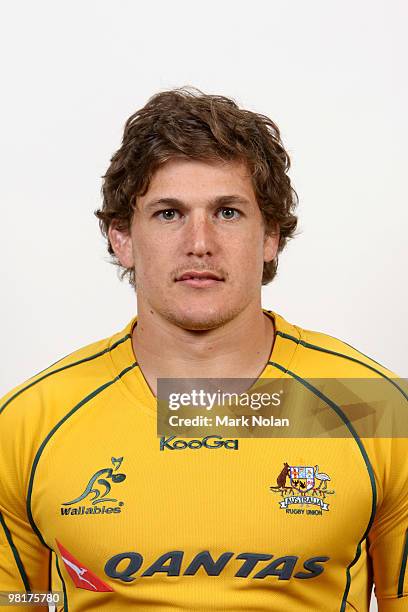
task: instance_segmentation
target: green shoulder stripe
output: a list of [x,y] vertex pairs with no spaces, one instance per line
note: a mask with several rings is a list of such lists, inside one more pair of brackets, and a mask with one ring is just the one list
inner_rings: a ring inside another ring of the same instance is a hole
[[276,334],[284,338],[292,341],[305,347],[306,348],[334,355],[351,361],[359,364],[375,372],[387,380],[408,400],[408,394],[391,378],[382,372],[378,369],[368,364],[363,361],[351,356],[316,345],[310,343],[303,340],[301,340],[283,332],[277,331]]

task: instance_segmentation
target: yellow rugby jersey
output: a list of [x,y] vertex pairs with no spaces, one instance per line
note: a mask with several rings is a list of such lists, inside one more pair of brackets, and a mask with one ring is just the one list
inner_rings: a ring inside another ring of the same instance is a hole
[[[145,610],[247,611],[368,611],[371,588],[374,580],[380,612],[408,611],[408,582],[405,577],[408,548],[408,440],[380,438],[264,439],[243,438],[230,442],[213,438],[188,446],[188,440],[174,448],[156,436],[156,401],[138,366],[130,338],[137,316],[121,332],[74,352],[9,392],[0,403],[0,591],[34,591],[63,590],[65,602],[57,610],[120,612],[130,607]],[[296,377],[299,381],[314,377],[384,378],[402,394],[396,375],[340,340],[292,325],[274,311],[263,312],[274,319],[276,334],[270,357],[261,377]],[[301,506],[278,493],[295,478],[316,483],[314,494]]]

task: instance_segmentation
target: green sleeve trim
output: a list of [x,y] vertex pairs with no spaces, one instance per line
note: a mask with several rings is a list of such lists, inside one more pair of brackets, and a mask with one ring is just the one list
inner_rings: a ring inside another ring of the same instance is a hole
[[56,561],[56,566],[58,574],[60,578],[63,590],[64,600],[64,606],[63,610],[64,612],[68,612],[68,601],[65,583],[59,565],[58,560],[58,556],[57,553],[55,557]]
[[0,523],[4,531],[9,545],[16,563],[26,591],[28,592],[31,591],[29,581],[20,556],[16,547],[13,541],[11,533],[6,524],[3,516],[0,511]]
[[408,555],[408,528],[405,534],[405,538],[403,550],[401,566],[398,583],[398,598],[404,597],[404,581]]

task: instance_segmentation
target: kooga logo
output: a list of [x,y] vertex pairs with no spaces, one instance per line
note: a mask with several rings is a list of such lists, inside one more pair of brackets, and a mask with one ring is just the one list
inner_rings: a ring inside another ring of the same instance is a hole
[[238,439],[227,439],[223,440],[221,435],[210,435],[205,437],[201,440],[197,439],[189,440],[189,441],[178,438],[174,435],[169,437],[162,436],[160,439],[160,451],[167,449],[172,451],[177,450],[183,450],[188,448],[193,450],[202,448],[211,449],[217,449],[223,447],[230,450],[238,450]]

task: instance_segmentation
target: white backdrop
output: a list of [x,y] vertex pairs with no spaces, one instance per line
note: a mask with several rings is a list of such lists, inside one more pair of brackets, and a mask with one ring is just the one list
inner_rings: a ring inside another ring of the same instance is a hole
[[400,374],[407,377],[406,263],[407,204],[405,178],[407,130],[406,27],[408,8],[404,0],[347,0],[222,2],[211,0],[199,4],[183,1],[144,3],[126,0],[119,2],[99,0],[61,2],[16,0],[2,7],[1,43],[2,71],[1,151],[1,329],[3,348],[0,394],[71,351],[120,329],[135,313],[135,298],[129,285],[119,283],[115,269],[107,263],[108,257],[93,212],[100,204],[101,177],[119,144],[125,119],[157,91],[183,85],[195,85],[206,92],[228,95],[245,107],[268,115],[278,123],[292,159],[291,177],[300,198],[300,233],[281,256],[278,278],[263,291],[264,306],[277,311],[292,323],[331,334],[348,342]]
[[61,2],[16,0],[2,7],[1,44],[2,69],[1,154],[1,329],[3,348],[0,394],[76,348],[120,330],[135,313],[136,300],[129,285],[118,281],[116,270],[107,263],[108,257],[93,212],[100,204],[101,177],[119,144],[125,120],[156,91],[191,84],[207,92],[228,95],[245,107],[269,115],[279,126],[292,159],[291,178],[300,198],[300,231],[281,256],[277,280],[263,290],[264,306],[277,311],[293,323],[340,337],[403,376],[408,376],[406,300],[407,228],[408,217],[405,179],[407,130],[406,27],[408,8],[404,0],[347,0],[222,2],[211,0],[198,4],[182,1],[148,3],[98,0]]

